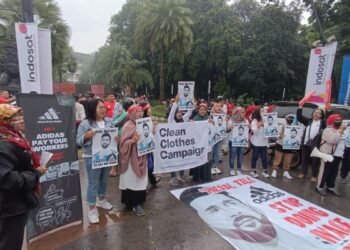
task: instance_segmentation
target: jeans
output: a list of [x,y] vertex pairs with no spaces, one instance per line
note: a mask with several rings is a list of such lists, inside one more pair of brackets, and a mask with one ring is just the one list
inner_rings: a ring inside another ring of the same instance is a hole
[[223,141],[224,140],[222,140],[218,142],[213,146],[212,150],[213,156],[213,163],[214,167],[218,167],[220,159],[220,154],[221,148]]
[[252,170],[255,170],[256,168],[256,164],[259,157],[259,155],[260,155],[264,171],[265,170],[267,170],[268,163],[267,154],[267,146],[254,146],[253,144],[251,145],[252,149],[252,157],[251,166]]
[[240,170],[242,165],[244,152],[245,147],[232,147],[232,144],[230,140],[229,143],[229,163],[230,169],[234,169],[234,162],[237,156],[237,169]]
[[[171,172],[170,175],[171,173],[171,178],[175,178],[176,176],[176,172]],[[184,170],[180,170],[179,173],[179,174],[181,177],[184,176]]]
[[106,168],[92,169],[92,157],[88,157],[90,158],[84,158],[87,175],[88,181],[87,192],[86,199],[88,206],[95,206],[96,202],[96,197],[104,197],[107,189],[107,181],[110,169],[109,167]]

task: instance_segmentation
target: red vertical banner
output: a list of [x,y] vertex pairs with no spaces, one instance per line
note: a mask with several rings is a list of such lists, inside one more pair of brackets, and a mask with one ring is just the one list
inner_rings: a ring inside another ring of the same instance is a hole
[[331,98],[332,84],[332,80],[327,80],[326,83],[326,91],[325,106],[326,110],[329,110],[330,108]]

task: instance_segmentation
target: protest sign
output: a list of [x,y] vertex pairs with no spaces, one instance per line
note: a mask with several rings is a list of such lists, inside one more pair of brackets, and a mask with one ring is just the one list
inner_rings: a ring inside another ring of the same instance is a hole
[[153,125],[152,121],[150,117],[146,117],[148,118],[144,118],[136,120],[136,130],[140,137],[137,143],[138,155],[139,156],[141,156],[149,153],[154,151],[155,147],[154,137],[153,132]]
[[285,126],[283,142],[283,149],[288,149],[299,150],[300,148],[303,132],[303,127],[301,126]]
[[209,126],[208,131],[209,131],[208,138],[208,143],[209,149],[208,147],[209,152],[211,152],[214,145],[221,140],[221,138],[219,134],[218,135],[217,130],[214,124],[213,123],[209,123],[208,126]]
[[203,121],[199,122],[191,122],[168,124],[158,124],[156,131],[156,149],[154,155],[155,162],[154,167],[154,173],[164,173],[187,169],[193,168],[205,164],[208,160],[208,141],[209,127],[207,121]]
[[345,125],[347,126],[344,132],[345,144],[346,147],[350,147],[350,120],[343,120],[343,124],[347,124]]
[[194,90],[195,82],[193,81],[179,81],[178,84],[178,95],[180,99],[179,102],[178,106],[179,110],[184,110],[182,111],[188,110],[192,110],[194,107]]
[[92,169],[102,168],[106,167],[115,166],[118,164],[118,148],[114,138],[118,136],[118,128],[105,128],[103,129],[94,129],[96,135],[92,139]]
[[233,124],[233,128],[231,132],[230,140],[233,147],[248,147],[249,145],[249,125],[247,124],[236,123],[238,124]]
[[39,198],[39,207],[31,210],[28,221],[27,228],[27,238],[31,239],[39,235],[49,231],[74,222],[82,220],[83,213],[82,209],[79,170],[79,162],[77,156],[75,137],[75,130],[76,132],[74,109],[75,101],[72,96],[61,96],[30,94],[19,94],[17,97],[17,104],[23,108],[26,127],[25,134],[32,144],[33,150],[40,155],[44,151],[41,157],[43,161],[49,159],[48,170],[46,174],[40,177],[40,182],[41,194]]
[[226,114],[213,114],[213,121],[217,130],[217,134],[222,138],[227,137],[226,126]]
[[306,249],[310,250],[317,249],[350,249],[350,220],[275,187],[246,175],[241,175],[234,177],[229,177],[213,182],[171,191],[172,194],[192,209],[216,232],[236,249],[252,250],[261,249]]
[[271,137],[278,137],[278,124],[277,113],[265,113],[263,114],[264,130],[264,137],[268,138]]

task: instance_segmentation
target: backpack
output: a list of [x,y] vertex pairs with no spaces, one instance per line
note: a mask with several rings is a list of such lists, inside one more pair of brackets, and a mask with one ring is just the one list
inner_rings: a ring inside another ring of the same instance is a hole
[[311,152],[316,146],[318,148],[324,144],[326,142],[321,142],[322,140],[323,129],[320,129],[316,136],[312,139],[309,139],[306,144],[307,146],[311,148]]

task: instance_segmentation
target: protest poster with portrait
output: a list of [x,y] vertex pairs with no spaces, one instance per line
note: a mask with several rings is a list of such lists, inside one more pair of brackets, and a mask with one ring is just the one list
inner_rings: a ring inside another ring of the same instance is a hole
[[167,124],[159,124],[156,129],[155,139],[156,147],[154,155],[154,173],[165,173],[188,169],[202,165],[208,162],[208,143],[209,125],[208,121],[200,121],[196,122],[175,123]]
[[269,184],[246,175],[224,178],[212,182],[170,191],[171,193],[188,207],[217,233],[236,249],[252,250],[261,249],[267,250],[294,249],[322,250],[333,249],[350,249],[350,220],[342,216],[307,201]]
[[264,132],[264,136],[265,138],[276,137],[274,138],[278,137],[278,124],[277,113],[275,112],[273,113],[265,113],[263,114]]
[[225,137],[227,137],[226,124],[227,124],[226,119],[226,114],[213,114],[213,121],[217,131],[218,136],[219,135],[221,139]]
[[283,145],[283,149],[295,150],[299,150],[300,149],[303,132],[303,127],[301,126],[285,126],[284,132]]
[[193,81],[179,81],[178,84],[178,91],[179,101],[178,106],[179,110],[183,111],[192,110],[194,107],[194,92],[195,82]]
[[208,145],[209,146],[208,151],[210,152],[212,151],[212,147],[218,142],[222,139],[217,132],[217,130],[214,124],[213,123],[209,123],[208,126],[209,126]]
[[153,123],[150,117],[146,117],[148,118],[144,118],[136,120],[136,130],[140,137],[139,138],[138,143],[137,141],[138,156],[141,156],[149,153],[154,151],[155,149],[155,144],[153,132]]
[[118,128],[104,128],[102,129],[94,129],[96,135],[92,139],[92,169],[104,168],[105,167],[116,166],[118,163],[118,148],[115,139],[118,135]]
[[344,136],[345,144],[346,147],[350,147],[350,120],[343,120],[343,124],[345,124],[347,126],[344,132]]
[[249,145],[249,126],[248,124],[236,123],[237,124],[233,124],[233,128],[231,132],[230,140],[233,147],[248,147]]

